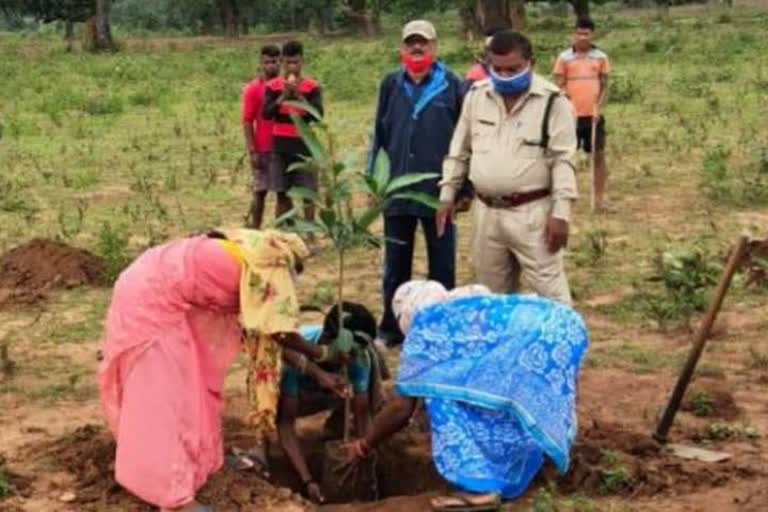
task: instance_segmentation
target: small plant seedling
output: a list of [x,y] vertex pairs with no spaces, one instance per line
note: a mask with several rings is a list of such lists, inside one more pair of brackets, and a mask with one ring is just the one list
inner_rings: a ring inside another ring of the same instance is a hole
[[699,390],[694,393],[692,398],[693,412],[694,415],[702,417],[707,416],[711,416],[714,412],[714,401],[707,392],[703,390]]
[[542,487],[537,491],[531,504],[531,512],[557,512],[558,509],[556,503],[554,494],[550,488]]
[[[363,175],[350,172],[349,165],[350,158],[342,158],[338,155],[336,138],[317,111],[306,102],[286,102],[291,106],[312,116],[316,120],[317,131],[302,117],[292,113],[292,119],[311,156],[289,167],[288,172],[317,172],[322,189],[320,193],[301,187],[295,187],[288,193],[294,202],[294,208],[278,220],[278,224],[296,232],[315,235],[328,239],[336,252],[338,274],[336,300],[340,305],[344,298],[344,285],[345,257],[348,250],[356,246],[365,245],[378,247],[383,239],[370,232],[371,226],[383,211],[388,203],[396,199],[410,199],[434,208],[438,206],[437,199],[422,193],[406,191],[410,185],[437,178],[432,174],[424,173],[412,174],[391,178],[389,160],[383,151],[377,155],[373,175]],[[354,192],[362,185],[369,198],[369,206],[360,213],[356,212],[353,199]],[[312,221],[298,218],[305,202],[314,204],[317,210],[317,219]],[[342,311],[339,307],[339,325],[343,325]]]
[[9,354],[9,350],[10,342],[7,335],[0,343],[0,373],[5,378],[11,377],[15,372],[18,364],[13,360]]
[[7,474],[6,467],[6,461],[4,457],[0,455],[0,499],[10,496],[13,492],[13,488],[9,478]]
[[705,440],[715,441],[732,440],[754,440],[761,436],[754,427],[746,424],[737,424],[716,422],[710,424],[705,428],[703,436]]
[[100,231],[97,245],[99,254],[105,259],[104,276],[107,282],[114,283],[117,278],[122,271],[130,262],[130,258],[127,252],[129,238],[127,232],[119,228],[115,228],[108,222],[104,222]]
[[619,455],[616,451],[610,450],[603,450],[601,453],[601,462],[610,465],[616,465],[619,461]]
[[623,466],[614,465],[606,469],[600,471],[600,490],[602,494],[615,494],[627,488],[631,483],[631,478],[628,472]]
[[590,265],[593,266],[597,265],[604,257],[607,251],[608,241],[608,231],[602,228],[595,228],[590,230],[586,234],[586,238],[579,248],[584,260]]
[[[385,152],[381,151],[376,157],[373,174],[355,174],[349,171],[351,158],[340,158],[337,152],[337,141],[317,110],[306,102],[285,102],[296,109],[313,117],[317,123],[317,131],[303,117],[291,113],[291,118],[311,155],[289,167],[288,172],[317,172],[321,186],[320,192],[300,187],[293,187],[288,193],[294,203],[294,208],[279,219],[277,223],[299,233],[316,235],[330,241],[337,258],[337,286],[336,297],[339,331],[335,344],[340,348],[345,338],[351,338],[351,333],[344,328],[343,312],[345,276],[345,256],[350,249],[357,246],[380,246],[382,238],[370,232],[371,226],[390,202],[396,199],[408,199],[437,209],[438,199],[425,194],[406,190],[410,186],[439,176],[434,174],[422,173],[391,177],[389,160]],[[367,207],[361,212],[354,207],[354,192],[362,186],[366,192],[369,199]],[[306,203],[313,204],[317,211],[317,220],[302,219],[298,217]],[[344,413],[344,442],[349,440],[349,420],[351,413],[351,401],[346,399]]]

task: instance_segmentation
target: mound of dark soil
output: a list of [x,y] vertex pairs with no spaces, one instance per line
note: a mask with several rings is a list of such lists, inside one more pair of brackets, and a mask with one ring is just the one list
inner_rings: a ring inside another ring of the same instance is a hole
[[83,285],[105,286],[103,259],[86,251],[55,241],[44,239],[33,239],[32,241],[12,249],[0,256],[0,308],[12,304],[34,304],[46,299],[48,291],[59,288],[70,288]]

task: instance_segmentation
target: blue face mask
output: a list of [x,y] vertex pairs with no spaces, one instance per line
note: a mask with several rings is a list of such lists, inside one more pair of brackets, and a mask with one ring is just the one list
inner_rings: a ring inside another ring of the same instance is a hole
[[502,95],[516,95],[521,93],[528,89],[530,86],[532,78],[532,73],[530,67],[527,67],[526,69],[510,77],[503,77],[499,75],[491,68],[489,68],[489,72],[490,78],[495,90]]

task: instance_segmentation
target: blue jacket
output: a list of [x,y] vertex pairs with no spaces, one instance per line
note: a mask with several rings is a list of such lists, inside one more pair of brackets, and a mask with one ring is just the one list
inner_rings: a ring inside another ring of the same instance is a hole
[[[380,149],[387,152],[391,164],[391,176],[395,177],[410,173],[435,173],[441,176],[443,160],[448,151],[454,128],[460,116],[462,103],[462,85],[460,80],[441,63],[435,62],[428,78],[417,87],[410,80],[403,69],[388,74],[381,82],[373,136],[368,160],[367,171],[372,173],[374,161]],[[397,200],[392,202],[384,212],[385,216],[407,215],[421,217],[433,217],[435,212],[430,208],[409,200]],[[438,198],[438,178],[414,185],[409,190],[423,192]]]

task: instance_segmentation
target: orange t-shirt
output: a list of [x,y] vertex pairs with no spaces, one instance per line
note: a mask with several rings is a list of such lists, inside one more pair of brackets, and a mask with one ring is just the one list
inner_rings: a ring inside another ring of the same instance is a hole
[[586,53],[577,53],[572,47],[561,53],[557,58],[554,68],[554,75],[563,75],[566,81],[566,92],[574,107],[575,112],[578,117],[592,117],[600,92],[600,77],[610,73],[610,66],[607,55],[597,48],[594,47]]

